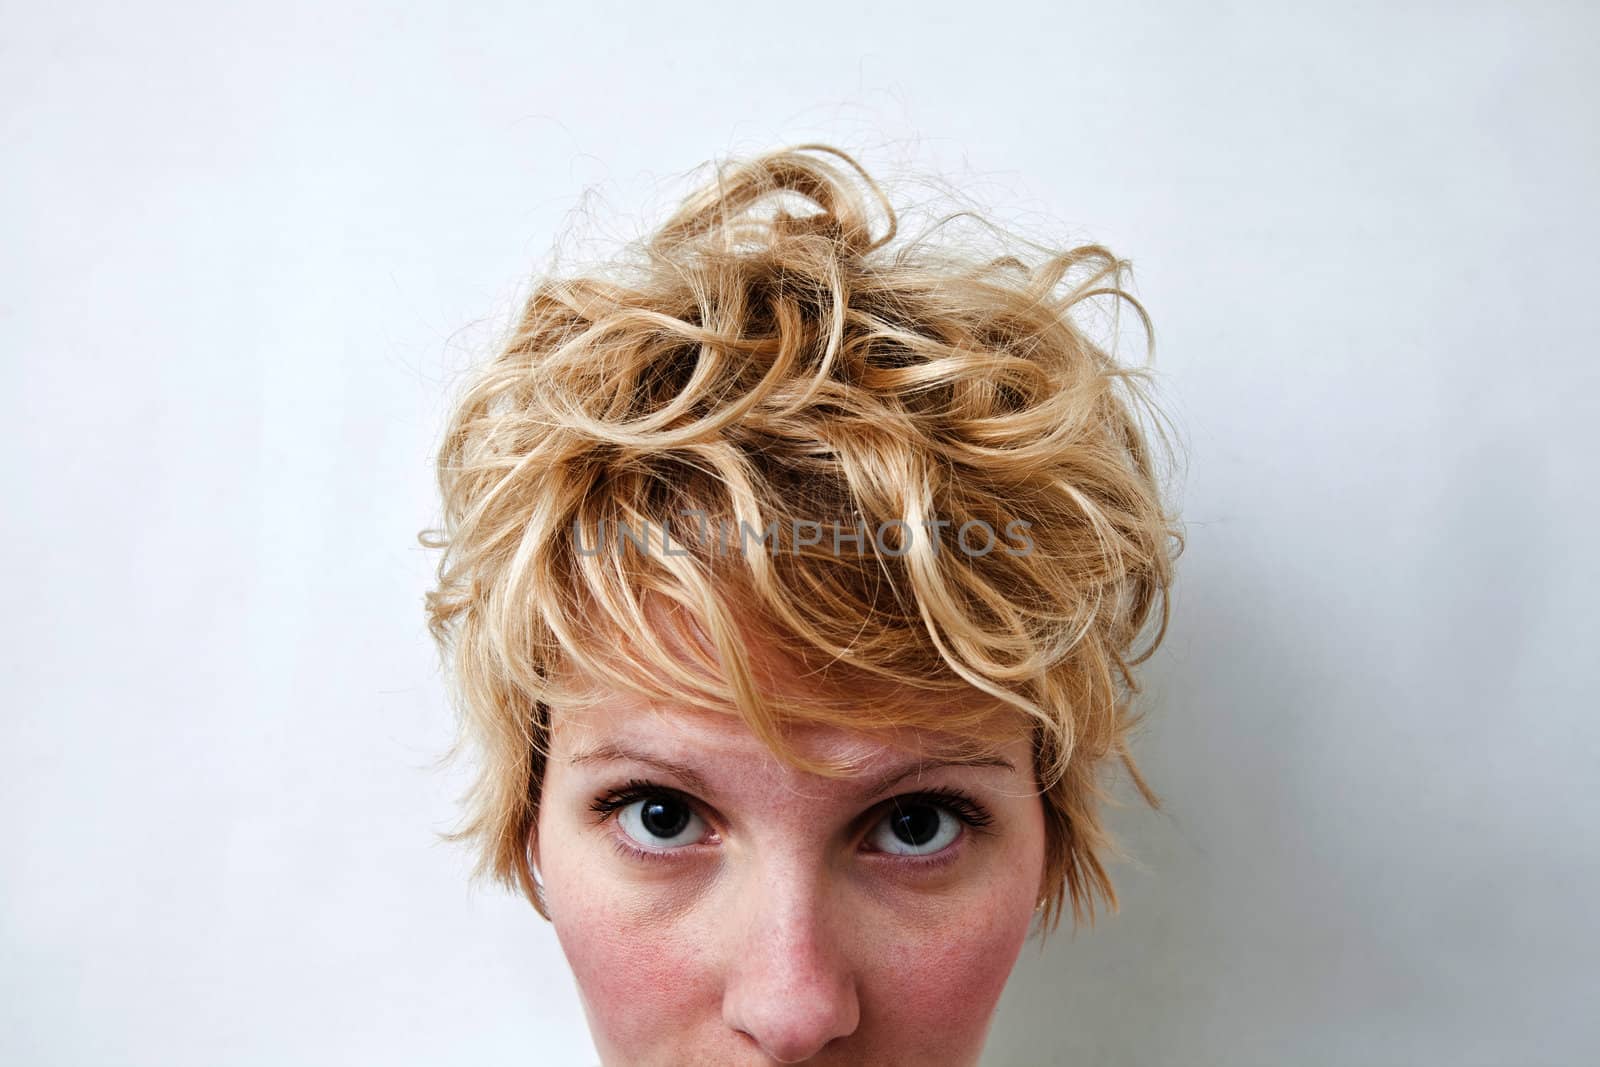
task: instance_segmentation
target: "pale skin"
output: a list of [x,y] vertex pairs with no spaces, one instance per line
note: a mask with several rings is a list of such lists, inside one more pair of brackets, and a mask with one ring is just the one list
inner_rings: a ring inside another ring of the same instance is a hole
[[894,743],[858,732],[811,726],[798,735],[807,754],[866,756],[861,773],[840,779],[812,775],[782,763],[736,717],[601,688],[602,700],[578,713],[555,708],[534,851],[547,909],[576,980],[594,1041],[606,1067],[669,1065],[865,1064],[949,1067],[976,1064],[1002,990],[1026,939],[1041,891],[1046,833],[1029,740],[1021,734],[976,762],[941,762],[939,750],[919,734],[898,734]]

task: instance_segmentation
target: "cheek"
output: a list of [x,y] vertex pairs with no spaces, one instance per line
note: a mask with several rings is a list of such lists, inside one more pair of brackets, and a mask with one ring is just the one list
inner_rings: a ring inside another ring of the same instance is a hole
[[662,893],[627,884],[614,876],[614,857],[564,853],[545,869],[546,897],[556,933],[575,978],[594,1039],[609,1061],[642,1062],[641,1054],[663,1046],[716,1018],[715,984],[696,940],[683,935],[683,916],[661,907]]
[[982,1047],[999,1000],[1033,924],[1044,853],[1042,819],[1023,821],[1026,828],[1004,853],[997,856],[970,889],[941,900],[926,912],[905,908],[895,936],[879,944],[867,994],[897,1047],[915,1050],[923,1063],[967,1062]]
[[[1029,931],[1034,913],[1033,885],[999,886],[965,901],[947,913],[939,926],[905,937],[882,955],[886,966],[876,971],[871,997],[881,1013],[905,1039],[920,1043],[931,1049],[962,1047],[981,1041]],[[951,921],[950,914],[960,915],[959,921]]]

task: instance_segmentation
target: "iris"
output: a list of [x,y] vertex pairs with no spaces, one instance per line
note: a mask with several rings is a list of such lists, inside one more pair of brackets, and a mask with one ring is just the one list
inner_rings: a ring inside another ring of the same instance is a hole
[[687,806],[669,798],[650,799],[641,806],[640,820],[644,828],[652,835],[663,838],[673,838],[682,832],[687,826],[690,816]]
[[939,830],[941,818],[937,809],[929,805],[921,804],[903,809],[897,806],[889,820],[891,829],[896,838],[910,846],[919,848],[931,841]]

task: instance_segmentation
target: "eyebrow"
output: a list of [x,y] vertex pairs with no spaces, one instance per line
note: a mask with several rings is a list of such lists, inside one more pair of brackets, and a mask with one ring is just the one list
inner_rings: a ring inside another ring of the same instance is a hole
[[[681,763],[607,742],[573,754],[566,761],[573,765],[618,761],[635,762],[654,767],[676,777],[698,793],[714,795],[715,791],[697,771]],[[884,775],[859,792],[860,797],[872,797],[885,792],[909,777],[944,767],[967,767],[1016,769],[1011,761],[999,756],[977,756],[921,759]]]

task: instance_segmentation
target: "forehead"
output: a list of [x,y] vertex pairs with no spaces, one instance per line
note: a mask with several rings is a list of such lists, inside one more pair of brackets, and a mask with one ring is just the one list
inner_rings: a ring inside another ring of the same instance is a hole
[[[558,705],[551,708],[552,750],[570,755],[594,751],[598,745],[635,749],[657,754],[677,752],[761,761],[773,757],[769,749],[744,720],[734,714],[650,699],[628,692],[595,685],[582,706]],[[790,735],[799,748],[811,755],[862,762],[882,761],[935,745],[932,736],[914,730],[884,731],[852,730],[801,723],[789,727]]]
[[977,752],[971,745],[957,747],[934,732],[912,729],[866,731],[800,723],[789,730],[788,741],[806,758],[845,768],[842,777],[811,772],[783,761],[736,715],[649,701],[618,692],[575,711],[553,710],[551,756],[562,768],[599,770],[631,764],[667,773],[702,795],[761,797],[801,794],[815,798],[831,796],[843,801],[880,790],[950,764],[1031,778],[1031,744],[1019,727],[1009,739],[992,741]]
[[[781,728],[786,742],[805,758],[865,775],[888,765],[904,765],[907,759],[971,758],[994,753],[1031,734],[1019,713],[980,691],[932,692],[855,672],[810,669],[801,641],[782,639],[742,618],[735,646],[752,683],[767,699],[796,700],[794,716],[774,711],[773,728]],[[569,657],[555,667],[561,693],[550,701],[550,753],[556,757],[593,756],[603,749],[627,749],[669,759],[692,755],[696,763],[711,757],[751,766],[784,762],[733,706],[711,706],[686,695],[666,695],[638,680],[659,675],[635,653],[645,644],[665,653],[672,666],[721,686],[728,681],[725,661],[693,616],[655,598],[645,601],[646,632],[629,637],[616,632],[598,652],[603,671],[616,672],[610,681]],[[943,724],[962,723],[958,731]]]

